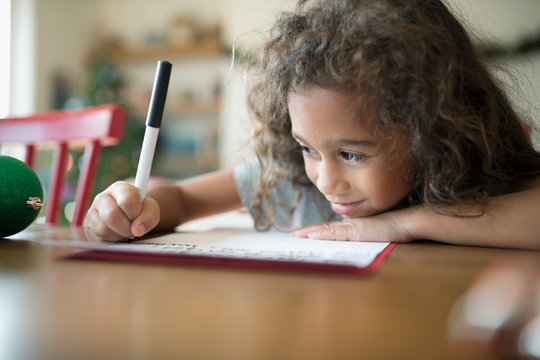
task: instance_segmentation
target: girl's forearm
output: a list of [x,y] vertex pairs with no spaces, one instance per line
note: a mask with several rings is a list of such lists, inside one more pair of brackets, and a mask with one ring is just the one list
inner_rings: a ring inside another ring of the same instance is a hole
[[160,220],[155,229],[158,230],[169,230],[182,223],[182,219],[184,215],[184,208],[180,189],[175,184],[158,184],[151,187],[147,195],[153,198],[158,202],[160,210]]
[[160,207],[160,221],[156,228],[158,230],[169,230],[187,221],[223,212],[240,208],[243,206],[237,191],[233,173],[232,171],[216,171],[172,184],[159,184],[153,187],[149,190],[148,195],[154,198],[158,203]]
[[416,239],[427,239],[454,244],[529,249],[540,249],[540,188],[531,189],[490,198],[483,214],[479,216],[452,216],[441,214],[421,206],[414,207],[404,210],[401,215],[404,226],[412,237]]

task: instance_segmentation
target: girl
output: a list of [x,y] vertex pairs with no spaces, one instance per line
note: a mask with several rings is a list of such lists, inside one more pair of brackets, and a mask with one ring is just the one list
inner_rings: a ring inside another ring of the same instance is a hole
[[321,0],[316,2],[300,1],[295,12],[283,14],[277,21],[260,57],[249,67],[248,105],[255,121],[254,142],[257,160],[240,165],[232,171],[212,173],[177,183],[152,187],[142,204],[136,189],[128,183],[117,182],[95,198],[85,221],[85,230],[89,239],[114,241],[144,234],[153,229],[170,229],[188,220],[246,206],[254,218],[257,229],[295,229],[293,235],[318,239],[406,242],[418,239],[428,239],[456,244],[540,249],[540,155],[532,146],[522,121],[511,107],[508,100],[479,59],[463,27],[440,0]]

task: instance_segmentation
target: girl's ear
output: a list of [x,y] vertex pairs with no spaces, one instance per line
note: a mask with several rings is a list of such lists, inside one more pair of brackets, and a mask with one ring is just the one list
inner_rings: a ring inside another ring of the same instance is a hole
[[530,125],[526,124],[527,123],[522,123],[522,127],[524,132],[528,139],[529,138],[530,140],[531,136],[531,129]]

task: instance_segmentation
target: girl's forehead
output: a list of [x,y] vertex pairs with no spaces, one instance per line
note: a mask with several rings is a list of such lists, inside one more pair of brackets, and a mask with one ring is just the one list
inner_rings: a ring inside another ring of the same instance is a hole
[[325,89],[318,87],[312,87],[289,93],[287,105],[291,121],[291,129],[295,138],[313,145],[318,144],[332,145],[349,144],[370,145],[382,151],[391,151],[398,146],[403,152],[407,137],[403,134],[380,127],[374,111],[369,111],[370,107],[358,105],[354,98],[344,92]]
[[287,99],[287,104],[293,127],[296,125],[303,126],[323,126],[328,125],[336,131],[340,130],[349,131],[357,129],[367,133],[372,133],[375,123],[376,125],[375,113],[371,111],[369,106],[365,106],[361,103],[362,99],[356,98],[343,91],[331,90],[318,87],[309,87],[298,90],[289,92]]

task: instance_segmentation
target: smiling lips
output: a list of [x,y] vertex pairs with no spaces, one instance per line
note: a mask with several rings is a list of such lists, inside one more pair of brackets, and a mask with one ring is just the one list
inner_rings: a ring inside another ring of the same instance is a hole
[[348,203],[343,203],[331,202],[331,207],[333,211],[337,214],[342,215],[346,215],[346,214],[351,212],[365,200],[361,200],[361,201],[352,202]]

